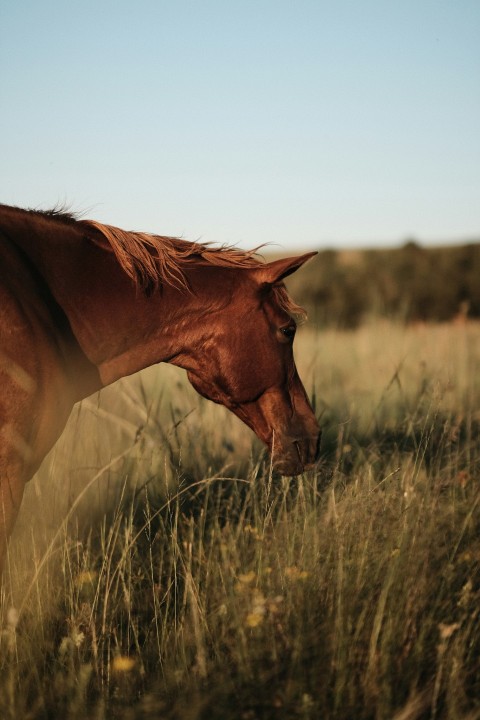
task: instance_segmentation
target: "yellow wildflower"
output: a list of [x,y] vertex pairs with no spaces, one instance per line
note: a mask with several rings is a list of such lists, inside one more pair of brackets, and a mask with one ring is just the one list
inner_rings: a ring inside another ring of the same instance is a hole
[[249,572],[245,574],[240,574],[238,577],[239,582],[243,584],[251,584],[256,578],[256,574],[252,571]]
[[297,566],[293,566],[285,568],[285,577],[292,581],[301,580],[305,580],[309,575],[307,571],[301,570]]
[[263,612],[262,614],[258,612],[252,612],[247,615],[246,619],[246,623],[247,627],[253,628],[256,627],[262,623],[263,619]]
[[127,673],[133,670],[136,664],[136,662],[134,658],[128,656],[118,655],[112,661],[112,671],[116,673]]

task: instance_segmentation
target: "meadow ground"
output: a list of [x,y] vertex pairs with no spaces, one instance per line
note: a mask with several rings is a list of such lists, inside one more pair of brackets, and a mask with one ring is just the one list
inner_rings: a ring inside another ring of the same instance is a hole
[[351,719],[480,718],[480,325],[472,323],[405,327],[386,322],[368,324],[353,332],[302,328],[296,343],[297,364],[323,424],[323,458],[320,468],[291,481],[271,474],[268,460],[247,429],[225,410],[199,398],[178,370],[162,366],[123,381],[75,409],[66,432],[28,488],[11,546],[1,601],[0,670],[0,718],[20,720],[49,718],[226,720],[346,718]]

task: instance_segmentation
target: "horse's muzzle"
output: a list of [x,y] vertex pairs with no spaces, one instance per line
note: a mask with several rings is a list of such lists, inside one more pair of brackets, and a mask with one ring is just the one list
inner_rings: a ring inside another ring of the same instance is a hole
[[319,430],[317,434],[305,437],[293,438],[286,438],[277,452],[273,448],[273,463],[276,470],[286,476],[296,476],[307,470],[313,469],[319,459],[320,453],[321,431]]

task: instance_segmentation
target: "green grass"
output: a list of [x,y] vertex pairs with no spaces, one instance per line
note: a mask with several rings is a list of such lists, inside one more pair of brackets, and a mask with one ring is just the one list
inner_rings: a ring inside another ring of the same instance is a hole
[[247,429],[224,409],[201,400],[175,368],[155,368],[110,388],[75,411],[63,437],[28,490],[11,546],[3,594],[0,651],[0,718],[197,719],[316,718],[480,718],[480,326],[474,324],[404,327],[386,323],[364,326],[352,333],[303,329],[297,343],[298,364],[324,428],[322,466],[292,481],[271,475],[268,459]]

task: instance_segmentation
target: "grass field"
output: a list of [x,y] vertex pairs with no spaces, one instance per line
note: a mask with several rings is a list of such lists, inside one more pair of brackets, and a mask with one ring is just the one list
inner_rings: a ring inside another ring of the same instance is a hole
[[480,325],[466,322],[448,325],[404,327],[390,323],[365,325],[354,332],[300,330],[296,346],[297,363],[323,427],[323,459],[319,469],[291,481],[271,474],[268,458],[248,430],[225,410],[199,398],[178,370],[162,366],[116,384],[74,411],[65,434],[29,487],[11,545],[2,599],[0,654],[0,718],[15,720],[49,718],[226,720],[343,718],[348,719],[480,718]]

